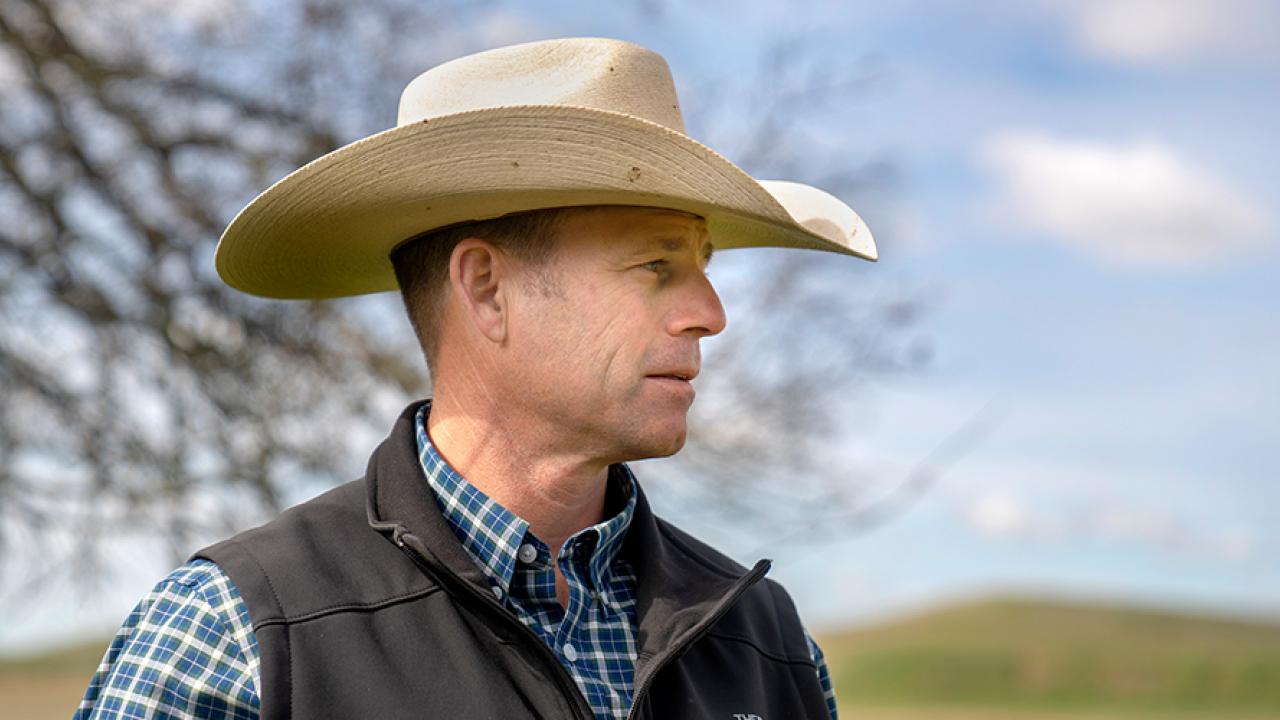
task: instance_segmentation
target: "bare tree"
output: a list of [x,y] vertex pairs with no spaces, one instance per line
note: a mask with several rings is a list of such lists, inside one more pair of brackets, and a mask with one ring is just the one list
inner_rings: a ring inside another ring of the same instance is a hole
[[[0,555],[13,595],[52,572],[100,569],[100,540],[130,533],[158,534],[181,556],[198,541],[269,516],[297,496],[351,477],[406,397],[426,394],[425,369],[394,295],[333,302],[263,301],[229,290],[213,273],[214,240],[241,205],[284,173],[343,143],[390,125],[399,88],[415,73],[447,57],[478,49],[486,38],[463,34],[488,12],[486,4],[384,0],[356,6],[331,0],[283,0],[266,6],[141,2],[117,4],[75,0],[8,0],[0,9],[0,493],[0,542],[33,541],[54,550],[37,563]],[[912,367],[922,356],[915,328],[921,305],[912,294],[849,287],[850,272],[797,255],[739,277],[747,311],[709,358],[691,446],[665,471],[683,477],[714,513],[773,517],[780,501],[802,515],[850,494],[849,474],[828,472],[813,461],[830,437],[839,400],[878,373]],[[775,140],[802,132],[793,117],[832,95],[830,84],[869,82],[861,65],[840,76],[785,77],[803,54],[795,46],[761,62],[767,81],[785,89],[766,100],[739,94],[719,107],[754,107],[756,122],[742,137],[740,158],[749,170],[806,179],[851,193],[883,178],[884,164],[838,167]],[[773,491],[783,471],[803,493]]]

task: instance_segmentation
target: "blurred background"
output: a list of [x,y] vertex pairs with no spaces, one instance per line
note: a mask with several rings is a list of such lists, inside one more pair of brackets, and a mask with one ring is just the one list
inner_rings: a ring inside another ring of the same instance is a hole
[[0,17],[0,716],[61,718],[71,712],[111,634],[141,595],[195,549],[363,472],[365,460],[405,404],[430,392],[412,333],[393,294],[318,303],[265,301],[236,294],[217,280],[211,258],[220,231],[254,195],[308,160],[393,124],[400,89],[426,67],[482,48],[565,35],[631,39],[663,54],[673,68],[689,133],[759,177],[801,180],[833,191],[859,210],[882,246],[880,263],[770,249],[721,253],[710,271],[726,302],[729,330],[708,342],[689,446],[678,456],[635,466],[659,511],[745,562],[768,556],[826,650],[846,718],[1280,718],[1280,283],[1280,49],[1280,6],[1259,0],[810,3],[638,0],[617,3],[281,0],[4,0]]

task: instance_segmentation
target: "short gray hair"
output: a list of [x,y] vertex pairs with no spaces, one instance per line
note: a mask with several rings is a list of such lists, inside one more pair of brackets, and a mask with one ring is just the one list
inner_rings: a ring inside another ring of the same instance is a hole
[[448,267],[451,254],[458,243],[468,238],[483,239],[508,252],[522,261],[535,266],[544,265],[553,254],[556,230],[566,208],[553,208],[508,215],[493,219],[460,224],[430,231],[411,238],[393,249],[390,256],[405,307],[431,373],[439,351],[440,319],[448,278]]

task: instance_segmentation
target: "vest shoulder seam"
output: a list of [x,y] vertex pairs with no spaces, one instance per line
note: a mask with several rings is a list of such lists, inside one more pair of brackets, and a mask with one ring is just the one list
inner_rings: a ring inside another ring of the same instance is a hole
[[[257,568],[259,575],[265,583],[268,591],[275,606],[282,615],[286,612],[279,594],[276,590],[271,575],[266,569],[264,565],[250,547],[248,543],[243,542],[239,535],[225,540],[225,547],[237,551]],[[218,566],[217,561],[210,558],[213,563]],[[234,580],[229,579],[234,586]]]
[[816,668],[814,661],[810,658],[791,658],[761,648],[752,638],[729,634],[718,631],[712,631],[707,633],[706,637],[713,637],[719,639],[748,645],[763,656],[774,661],[787,664],[801,665]]
[[367,603],[341,603],[293,616],[286,616],[268,617],[254,623],[255,632],[259,628],[276,625],[299,624],[323,618],[332,615],[350,612],[370,612],[426,597],[440,590],[439,586],[429,587]]

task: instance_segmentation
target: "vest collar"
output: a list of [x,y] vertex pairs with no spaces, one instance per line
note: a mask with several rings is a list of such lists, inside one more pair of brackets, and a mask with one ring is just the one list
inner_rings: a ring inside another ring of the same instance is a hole
[[[665,658],[676,653],[703,633],[748,587],[763,577],[770,563],[762,559],[750,572],[685,535],[654,515],[638,482],[635,512],[623,548],[637,577],[637,644],[636,690],[640,689]],[[426,400],[410,404],[398,418],[389,436],[372,453],[366,475],[366,505],[369,524],[401,546],[408,544],[420,554],[437,580],[447,585],[457,581],[473,586],[480,596],[489,596],[488,579],[462,546],[437,507],[418,460],[414,417]]]

